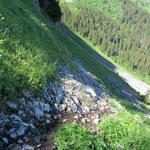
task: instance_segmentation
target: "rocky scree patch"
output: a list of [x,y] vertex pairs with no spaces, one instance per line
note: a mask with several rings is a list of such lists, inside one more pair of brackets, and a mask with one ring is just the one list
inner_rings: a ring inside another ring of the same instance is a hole
[[[96,131],[96,124],[100,121],[103,116],[109,115],[113,115],[116,111],[107,103],[107,99],[109,99],[109,95],[106,90],[104,86],[97,81],[96,77],[89,72],[81,65],[79,61],[76,60],[72,62],[77,68],[75,72],[71,70],[69,65],[60,65],[57,69],[57,73],[59,80],[49,84],[47,87],[45,87],[40,97],[36,98],[28,91],[24,91],[22,98],[19,98],[17,103],[11,102],[7,102],[4,110],[8,110],[6,111],[1,110],[0,117],[0,149],[23,150],[41,149],[45,149],[44,144],[47,139],[48,134],[56,127],[58,123],[61,123],[69,121],[74,121],[81,122],[88,127],[94,132]],[[47,149],[56,149],[56,145],[52,148],[51,144],[46,145]]]

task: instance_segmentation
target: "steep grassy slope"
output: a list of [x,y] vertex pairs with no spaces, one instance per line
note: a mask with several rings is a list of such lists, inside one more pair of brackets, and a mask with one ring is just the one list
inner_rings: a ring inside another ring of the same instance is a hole
[[[0,24],[1,28],[0,35],[1,40],[0,47],[0,58],[1,64],[0,79],[0,83],[1,97],[9,98],[13,99],[13,97],[19,96],[22,91],[26,89],[35,91],[39,91],[48,81],[57,78],[55,72],[55,68],[57,64],[69,62],[69,60],[75,57],[79,59],[81,62],[89,71],[97,76],[99,81],[105,85],[112,92],[114,96],[120,95],[120,89],[116,88],[116,84],[107,76],[110,76],[117,81],[121,83],[122,89],[129,86],[123,81],[118,76],[107,69],[98,61],[94,59],[92,55],[95,55],[94,49],[90,48],[83,40],[70,31],[64,27],[62,30],[58,29],[54,23],[46,16],[42,14],[36,9],[31,1],[27,1],[15,0],[10,6],[9,0],[1,0],[0,5],[1,20]],[[116,93],[113,92],[115,89]]]
[[[91,56],[92,49],[90,53],[84,50],[89,48],[82,40],[69,31],[72,34],[67,35],[57,28],[55,24],[46,16],[42,14],[35,8],[33,4],[30,0],[26,1],[16,0],[11,3],[11,6],[9,0],[0,0],[0,12],[1,16],[0,23],[0,68],[1,66],[0,75],[0,95],[2,99],[8,98],[13,100],[17,96],[21,94],[22,90],[29,90],[38,91],[46,84],[48,80],[52,80],[56,78],[55,68],[58,63],[65,63],[74,57],[78,58],[85,67],[99,78],[99,81],[106,85],[110,91],[114,89],[113,84],[111,85],[107,79],[106,74],[112,75],[116,78],[118,78],[117,76],[107,69]],[[119,91],[115,93],[118,95]]]
[[[115,79],[120,82],[126,87],[132,90],[124,81],[115,74],[106,68],[98,61],[91,56],[95,53],[94,49],[90,48],[87,43],[77,36],[70,30],[63,26],[63,31],[57,28],[55,24],[45,15],[39,12],[34,6],[31,0],[0,0],[0,102],[5,99],[9,99],[13,100],[21,94],[22,90],[30,90],[35,91],[36,96],[42,87],[50,80],[57,79],[56,74],[56,65],[61,64],[68,63],[70,59],[78,58],[86,69],[97,76],[99,82],[103,83],[110,92],[112,97],[111,102],[109,102],[117,106],[116,101],[119,101],[125,109],[134,114],[137,114],[135,108],[132,103],[122,98],[120,94],[120,90],[114,83],[111,79]],[[132,130],[131,134],[124,132],[124,130],[129,129],[129,131],[135,127],[135,123],[137,126],[137,134],[138,134],[136,142],[132,141],[136,144],[137,141],[149,141],[144,139],[146,137],[145,134],[141,136],[144,132],[140,130],[142,130],[136,122],[133,124],[130,120],[134,120],[132,117],[128,122],[128,117],[124,118],[127,122],[123,123],[123,125],[119,115],[119,119],[108,118],[106,121],[104,121],[100,128],[103,128],[103,131],[109,143],[111,142],[112,146],[119,141],[130,140],[126,142],[131,142],[130,139],[133,139],[134,130]],[[77,141],[75,137],[82,137],[83,142],[87,137],[88,141],[88,146],[91,141],[95,143],[99,146],[103,146],[103,142],[99,136],[91,134],[87,129],[78,126],[76,131],[76,125],[68,127],[66,131],[59,129],[55,139],[59,142],[59,138],[62,138],[60,145],[64,146],[63,139],[67,137],[66,134],[70,136],[69,145],[72,141],[76,146],[81,143]],[[139,112],[138,114],[143,116],[139,120],[143,117],[142,123],[145,127],[149,126],[149,120],[144,118],[144,117],[144,113]],[[120,132],[122,137],[127,135],[127,139],[121,138],[120,140]],[[113,127],[115,123],[118,124],[117,129]],[[108,134],[107,126],[110,129]],[[75,130],[78,134],[73,134]],[[111,125],[112,119],[115,120]],[[127,128],[129,124],[130,121],[130,128]],[[108,76],[111,77],[108,81]],[[111,135],[113,138],[110,139]],[[105,138],[104,135],[101,136]],[[92,139],[96,139],[95,141]],[[143,146],[143,144],[139,143]]]
[[60,41],[59,38],[60,35],[55,26],[50,20],[49,18],[43,17],[33,5],[32,1],[28,0],[24,1],[20,0],[15,0],[11,2],[8,0],[1,0],[0,3],[0,64],[0,91],[2,91],[1,96],[7,96],[12,98],[12,96],[18,96],[20,92],[24,89],[38,89],[42,87],[47,81],[47,76],[51,79],[55,79],[55,66],[59,61],[63,63],[63,62],[67,60],[69,54],[66,50],[64,46]]

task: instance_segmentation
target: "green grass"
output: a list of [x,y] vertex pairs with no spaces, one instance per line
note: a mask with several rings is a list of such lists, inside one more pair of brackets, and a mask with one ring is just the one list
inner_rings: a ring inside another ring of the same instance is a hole
[[121,110],[115,115],[116,116],[103,118],[102,122],[99,123],[98,128],[99,128],[101,133],[100,133],[104,138],[110,150],[111,149],[120,149],[122,148],[127,150],[131,149],[142,150],[148,150],[150,146],[150,141],[149,143],[150,137],[150,130],[144,126],[143,126],[141,118],[137,115],[132,115],[126,111],[125,110]]
[[34,90],[38,90],[46,84],[48,79],[52,80],[56,78],[55,69],[56,64],[60,62],[63,63],[67,62],[69,57],[69,53],[59,39],[60,35],[55,26],[50,19],[46,16],[42,16],[38,11],[33,5],[32,1],[28,0],[24,1],[20,0],[14,0],[12,3],[8,0],[1,0],[0,3],[0,68],[1,66],[0,75],[0,91],[2,91],[3,96],[9,98],[17,97],[23,89]]
[[[21,91],[25,89],[29,90],[38,91],[46,84],[48,80],[52,80],[56,78],[55,68],[58,63],[65,63],[69,62],[69,59],[78,58],[85,67],[89,71],[97,76],[99,81],[105,85],[109,89],[107,90],[114,91],[113,87],[107,79],[106,74],[110,74],[115,77],[120,78],[118,76],[107,69],[101,64],[91,56],[92,51],[89,52],[84,49],[90,49],[87,45],[82,39],[78,38],[75,34],[70,32],[69,35],[64,34],[56,28],[56,26],[52,23],[48,17],[44,15],[39,13],[38,11],[29,0],[25,1],[18,0],[14,0],[11,6],[9,0],[0,0],[0,10],[1,18],[4,17],[0,24],[0,61],[1,61],[0,65],[1,69],[0,74],[0,89],[4,96],[12,99],[20,95]],[[8,30],[5,34],[6,28]],[[116,95],[118,95],[117,92],[116,90]]]
[[149,150],[150,144],[149,139],[150,141],[150,130],[144,126],[143,126],[141,118],[137,115],[133,115],[123,109],[120,109],[116,115],[112,116],[104,117],[97,127],[100,131],[96,134],[91,133],[87,128],[80,124],[74,122],[72,123],[66,123],[62,125],[60,125],[54,134],[54,141],[57,146],[58,150],[71,150],[69,149],[78,150],[102,150],[106,149],[112,150],[116,149],[135,150]]
[[[146,130],[145,129],[148,128],[149,120],[144,120],[144,124],[148,125],[143,129],[139,123],[136,124],[135,121],[132,121],[134,114],[137,114],[143,117],[144,114],[135,111],[132,103],[122,98],[116,90],[115,93],[113,87],[107,79],[106,74],[110,74],[119,79],[118,76],[106,68],[91,56],[92,51],[87,51],[84,49],[89,49],[88,45],[81,38],[77,37],[74,33],[64,34],[56,28],[55,24],[45,15],[39,13],[30,0],[15,0],[11,2],[8,0],[1,0],[0,3],[0,70],[0,90],[3,97],[12,100],[19,96],[23,90],[32,90],[38,92],[49,80],[53,80],[57,78],[56,76],[55,69],[57,64],[69,62],[69,59],[78,58],[86,69],[98,77],[99,82],[103,83],[112,94],[113,102],[118,101],[131,113],[128,119],[128,112],[123,121],[124,114],[115,116],[115,118],[107,118],[99,125],[100,129],[103,129],[99,136],[92,133],[87,129],[81,125],[73,123],[62,125],[57,131],[54,139],[58,146],[59,150],[66,149],[78,149],[85,150],[98,148],[98,150],[105,149],[105,145],[112,147],[115,146],[113,143],[125,141],[125,145],[129,146],[128,141],[132,136],[133,131],[130,129],[135,127],[139,132],[136,136],[135,141],[143,144],[143,135],[145,136],[145,141],[147,141],[147,134],[145,134],[141,135],[141,129]],[[123,131],[127,137],[127,142],[119,133]],[[74,72],[76,70],[75,66],[71,66]],[[123,127],[120,124],[120,119],[122,119]],[[112,136],[113,144],[108,135]],[[106,127],[108,128],[110,132],[107,131]],[[129,128],[125,127],[129,124]],[[115,129],[114,125],[118,125]],[[129,134],[128,130],[132,132]],[[108,132],[107,135],[104,133]]]
[[144,9],[149,12],[150,12],[150,1],[148,0],[131,0],[134,2],[138,4],[138,6],[142,7]]
[[54,141],[57,146],[58,150],[97,150],[103,150],[105,148],[105,144],[104,143],[98,136],[93,134],[85,127],[80,124],[74,122],[72,123],[67,123],[59,127],[54,135]]

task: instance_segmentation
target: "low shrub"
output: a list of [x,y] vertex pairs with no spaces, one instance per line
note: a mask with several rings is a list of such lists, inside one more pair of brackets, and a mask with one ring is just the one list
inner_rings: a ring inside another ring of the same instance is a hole
[[59,5],[59,1],[55,0],[39,0],[39,4],[40,8],[42,8],[48,15],[49,16],[53,19],[54,22],[60,21],[61,20],[62,12],[61,14],[61,9]]
[[101,150],[105,149],[105,146],[104,142],[100,139],[98,135],[95,135],[91,133],[88,129],[81,125],[76,123],[67,123],[65,124],[60,126],[56,132],[54,136],[54,140],[56,145],[57,145],[58,150]]
[[[5,96],[12,99],[19,95],[23,89],[34,90],[40,89],[47,81],[47,76],[55,77],[55,73],[53,76],[53,74],[55,71],[55,67],[51,65],[46,63],[43,59],[42,55],[34,55],[30,50],[26,49],[25,49],[19,45],[16,49],[13,47],[15,49],[8,49],[13,48],[8,44],[11,44],[7,42],[10,40],[6,40],[7,44],[6,42],[1,40],[0,47],[0,66],[1,70],[0,71],[0,91],[2,91],[1,96]],[[8,46],[9,48],[5,48]]]
[[124,110],[122,110],[118,112],[117,115],[113,116],[104,118],[99,124],[98,127],[100,130],[101,136],[105,141],[108,148],[109,149],[124,149],[128,150],[132,149],[137,150],[148,150],[150,146],[150,133],[146,131],[146,129],[142,124],[142,122],[140,122],[140,118],[138,117],[135,118],[135,117],[126,111]]

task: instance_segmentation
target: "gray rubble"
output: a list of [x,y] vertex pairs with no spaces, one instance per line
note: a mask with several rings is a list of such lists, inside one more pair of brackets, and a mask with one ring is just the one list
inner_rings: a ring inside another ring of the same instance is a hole
[[[23,91],[23,97],[18,99],[17,104],[13,102],[7,102],[6,108],[9,108],[7,114],[2,112],[0,114],[0,149],[4,148],[13,149],[17,148],[21,150],[31,150],[38,146],[36,145],[41,145],[41,141],[39,136],[34,136],[34,131],[39,127],[44,127],[48,125],[52,124],[62,117],[61,114],[63,112],[70,113],[74,113],[74,120],[79,120],[84,123],[90,122],[91,119],[94,124],[96,124],[100,121],[101,117],[109,113],[114,114],[115,110],[108,105],[106,101],[109,97],[107,91],[103,85],[98,82],[96,77],[89,72],[84,68],[82,66],[78,61],[73,61],[73,63],[77,68],[75,72],[71,70],[70,65],[58,66],[57,73],[59,80],[52,82],[47,86],[44,89],[40,97],[36,98],[31,93],[27,91]],[[28,143],[32,143],[33,147],[28,145]],[[64,119],[63,122],[67,122],[67,119]],[[19,143],[15,146],[15,143]]]

